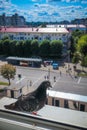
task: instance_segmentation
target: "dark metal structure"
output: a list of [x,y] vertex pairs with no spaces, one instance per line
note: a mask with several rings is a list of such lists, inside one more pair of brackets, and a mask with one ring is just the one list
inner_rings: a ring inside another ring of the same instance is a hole
[[15,57],[7,57],[7,60],[9,64],[18,65],[23,66],[36,67],[41,67],[42,59],[36,58],[29,58]]

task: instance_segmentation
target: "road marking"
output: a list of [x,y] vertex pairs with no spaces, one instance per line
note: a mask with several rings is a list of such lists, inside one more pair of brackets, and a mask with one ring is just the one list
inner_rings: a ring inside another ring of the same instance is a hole
[[81,80],[81,77],[79,78],[77,83],[79,84]]
[[35,81],[32,85],[32,87],[35,83],[36,85],[36,81],[37,82],[45,76],[45,74],[42,75],[42,76]]
[[24,77],[22,78],[15,83],[17,84],[24,79],[26,78]]

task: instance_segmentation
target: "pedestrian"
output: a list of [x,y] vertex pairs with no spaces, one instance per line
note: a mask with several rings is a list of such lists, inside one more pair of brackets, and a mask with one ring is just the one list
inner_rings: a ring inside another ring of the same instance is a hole
[[30,86],[32,86],[32,81],[30,79]]
[[46,81],[46,76],[44,76],[44,77]]
[[49,76],[47,76],[47,80],[49,80]]
[[61,75],[61,70],[60,72],[60,77]]
[[54,75],[54,82],[56,82],[56,77]]

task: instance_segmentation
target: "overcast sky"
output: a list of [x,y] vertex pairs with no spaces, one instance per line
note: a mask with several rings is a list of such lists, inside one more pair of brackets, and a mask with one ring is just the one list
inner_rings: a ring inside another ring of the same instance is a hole
[[19,13],[18,14],[25,17],[27,21],[49,21],[47,22],[52,21],[50,22],[55,21],[61,21],[66,20],[70,21],[76,18],[87,18],[87,0],[0,0],[0,15],[4,13],[7,15],[11,15],[15,13]]

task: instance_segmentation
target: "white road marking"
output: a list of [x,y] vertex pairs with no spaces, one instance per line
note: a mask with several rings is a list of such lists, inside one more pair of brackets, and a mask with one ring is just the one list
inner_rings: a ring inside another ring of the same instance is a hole
[[32,85],[36,84],[37,82],[45,76],[45,74],[42,75],[42,76],[35,81]]
[[81,77],[79,78],[77,83],[79,84],[81,80]]
[[17,84],[24,79],[26,78],[24,77],[22,78],[15,83]]

